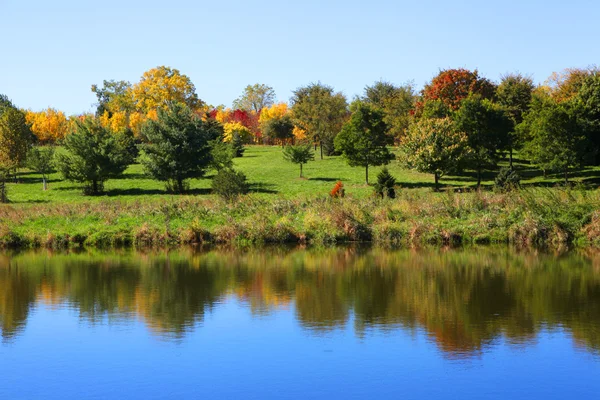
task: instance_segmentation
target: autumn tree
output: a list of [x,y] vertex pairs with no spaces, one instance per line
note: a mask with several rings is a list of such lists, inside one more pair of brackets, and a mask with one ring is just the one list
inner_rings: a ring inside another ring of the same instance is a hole
[[84,184],[83,193],[89,195],[96,195],[103,192],[106,180],[120,176],[127,167],[130,157],[127,152],[118,142],[114,135],[96,119],[88,117],[81,121],[76,121],[76,130],[65,138],[64,143],[65,152],[58,153],[56,157],[56,165],[66,180]]
[[439,190],[439,181],[441,177],[459,170],[463,160],[469,154],[468,139],[466,134],[457,130],[455,125],[450,118],[422,118],[412,123],[401,143],[401,159],[408,168],[415,169],[420,172],[434,174],[435,190]]
[[321,160],[323,157],[323,151],[327,155],[332,155],[334,152],[334,139],[347,119],[348,111],[348,105],[345,96],[340,93],[335,93],[333,88],[319,83],[312,83],[307,86],[301,87],[295,90],[291,99],[291,107],[292,117],[294,124],[305,132],[307,137],[314,142],[320,144],[321,148]]
[[[501,81],[497,89],[497,99],[499,104],[503,106],[510,117],[514,127],[515,127],[523,121],[523,117],[530,107],[533,91],[535,87],[533,81],[530,77],[518,73],[514,74],[509,74],[502,76]],[[508,136],[509,162],[511,169],[513,165],[513,150],[520,145],[514,128]]]
[[233,101],[233,108],[243,110],[250,112],[258,113],[265,108],[272,106],[275,100],[275,93],[272,87],[264,84],[248,85],[244,90],[241,96]]
[[300,165],[300,178],[304,177],[303,176],[303,164],[305,164],[309,161],[314,160],[314,153],[310,144],[302,144],[298,145],[289,145],[284,147],[283,152],[284,159],[292,163]]
[[545,96],[535,96],[530,112],[525,115],[523,123],[518,126],[519,132],[525,139],[523,150],[525,155],[536,165],[544,171],[561,171],[564,175],[565,183],[568,183],[568,177],[569,169],[581,167],[590,162],[594,155],[594,150],[574,115],[573,110],[569,102],[560,102],[553,98]]
[[594,67],[582,68],[568,68],[560,72],[555,72],[546,80],[545,85],[547,87],[552,98],[558,102],[568,101],[574,98],[582,87],[586,79],[600,71],[597,67],[593,66]]
[[211,142],[222,138],[223,132],[221,124],[211,119],[204,120],[200,118],[187,106],[181,103],[173,103],[167,108],[158,108],[158,120],[147,120],[142,129],[142,135],[146,138],[146,142],[141,145],[142,155],[141,160],[147,173],[155,179],[166,182],[167,190],[178,193],[184,192],[187,188],[187,180],[202,177],[212,161],[211,149]]
[[412,84],[407,84],[400,86],[396,86],[391,83],[383,81],[379,81],[370,86],[366,87],[361,101],[371,104],[383,110],[384,114],[384,121],[388,128],[388,134],[395,139],[400,138],[408,128],[411,110],[413,109],[416,98]]
[[41,144],[53,143],[64,138],[70,130],[70,124],[67,118],[63,112],[49,107],[48,109],[40,112],[27,111],[25,115],[32,132]]
[[479,96],[472,94],[461,102],[461,108],[453,115],[458,130],[466,134],[471,151],[467,160],[469,166],[477,172],[477,186],[481,186],[482,170],[496,168],[500,154],[509,144],[509,135],[513,128],[512,122],[503,107]]
[[493,83],[487,79],[479,76],[478,71],[470,71],[466,69],[461,68],[457,69],[452,69],[442,70],[430,83],[425,86],[422,92],[423,102],[435,100],[439,100],[452,110],[456,110],[460,107],[462,100],[466,98],[471,94],[477,94],[486,99],[492,99],[495,95],[495,87]]
[[359,102],[356,107],[349,121],[345,124],[340,132],[335,139],[335,149],[342,154],[350,166],[360,166],[365,167],[365,171],[366,183],[369,184],[369,166],[377,166],[387,164],[396,157],[388,150],[387,145],[390,144],[390,138],[386,135],[387,131],[387,126],[384,121],[384,115],[383,111],[371,105],[365,103]]
[[98,101],[97,106],[96,116],[101,117],[106,111],[109,115],[109,118],[113,113],[120,112],[124,112],[128,113],[134,111],[134,101],[132,93],[132,87],[131,83],[126,81],[104,80],[102,88],[94,84],[91,88],[92,92],[96,95]]
[[47,191],[47,177],[52,172],[54,165],[54,159],[55,149],[51,146],[35,146],[30,149],[27,155],[27,167],[38,174],[42,175],[43,190]]
[[270,118],[267,122],[263,124],[263,135],[267,138],[273,141],[278,139],[284,147],[285,141],[294,137],[293,133],[294,125],[290,116],[285,114],[284,116],[277,118]]
[[195,110],[202,106],[202,102],[197,96],[195,87],[189,78],[185,75],[181,74],[179,70],[163,66],[159,66],[144,73],[140,81],[131,87],[131,92],[135,106],[140,111],[145,112],[167,106],[172,102],[179,102],[184,104],[191,109]]

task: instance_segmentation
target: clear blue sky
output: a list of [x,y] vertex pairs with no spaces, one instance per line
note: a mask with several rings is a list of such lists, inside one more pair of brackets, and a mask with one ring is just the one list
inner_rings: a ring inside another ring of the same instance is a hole
[[287,101],[295,88],[317,80],[331,85],[351,98],[362,91],[364,86],[380,79],[401,83],[412,80],[419,89],[442,68],[464,67],[479,70],[482,75],[496,81],[502,73],[517,71],[531,75],[538,82],[543,82],[551,72],[568,67],[582,67],[600,63],[600,3],[596,0],[517,0],[491,1],[375,0],[223,1],[33,0],[0,0],[0,24],[4,38],[0,50],[0,92],[9,96],[20,107],[37,110],[50,106],[61,109],[70,114],[91,110],[95,97],[89,87],[106,79],[137,81],[144,71],[159,65],[172,66],[192,78],[200,98],[209,103],[230,105],[248,83],[264,83],[273,86],[279,100]]

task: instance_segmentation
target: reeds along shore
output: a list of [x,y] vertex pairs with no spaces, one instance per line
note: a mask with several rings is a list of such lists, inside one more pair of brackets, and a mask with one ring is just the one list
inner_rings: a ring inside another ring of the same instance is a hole
[[0,247],[15,248],[45,247],[52,248],[87,247],[156,247],[206,243],[253,245],[276,243],[302,243],[320,245],[332,245],[350,242],[371,242],[375,244],[406,246],[429,244],[456,246],[474,244],[511,244],[519,246],[600,246],[600,193],[558,189],[528,189],[502,193],[476,191],[463,193],[400,190],[396,199],[321,198],[309,200],[261,199],[251,195],[242,197],[233,202],[189,196],[169,200],[123,201],[110,201],[90,203],[23,206],[5,206],[0,209]]

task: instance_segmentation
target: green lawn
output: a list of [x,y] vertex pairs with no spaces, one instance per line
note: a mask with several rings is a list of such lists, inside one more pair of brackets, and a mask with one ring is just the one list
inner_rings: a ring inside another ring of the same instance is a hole
[[[344,183],[347,193],[355,197],[366,197],[372,194],[372,188],[365,184],[365,168],[349,167],[341,157],[326,157],[322,161],[318,158],[304,166],[304,178],[299,178],[299,167],[283,160],[280,147],[272,146],[248,146],[243,157],[235,160],[235,167],[246,174],[254,192],[261,197],[308,198],[327,195],[336,182],[340,180]],[[62,180],[59,174],[51,174],[48,192],[42,191],[41,176],[24,170],[19,173],[19,183],[9,183],[9,196],[13,204],[42,203],[57,203],[91,201],[99,201],[109,199],[136,200],[170,198],[174,196],[165,192],[163,183],[150,179],[144,175],[141,165],[136,164],[129,167],[122,178],[110,180],[105,184],[106,194],[98,197],[87,197],[82,195],[80,187],[76,184]],[[433,175],[423,174],[402,168],[398,162],[392,162],[389,168],[402,188],[428,190],[433,187]],[[522,183],[526,185],[545,186],[553,186],[562,183],[562,174],[549,175],[545,180],[541,172],[518,160],[516,166],[524,178]],[[476,183],[475,172],[467,171],[459,176],[442,177],[441,186],[451,186],[455,188],[474,188]],[[594,190],[600,182],[600,168],[591,168],[572,174],[572,180],[583,183]],[[213,196],[210,192],[211,178],[214,172],[210,171],[205,178],[191,181],[191,195]],[[496,173],[490,171],[484,175],[484,185],[491,186]],[[372,167],[370,171],[370,182],[374,182],[381,167]]]

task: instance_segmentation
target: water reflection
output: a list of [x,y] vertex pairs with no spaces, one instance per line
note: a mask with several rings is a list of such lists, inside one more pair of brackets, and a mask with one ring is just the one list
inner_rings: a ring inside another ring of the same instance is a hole
[[502,339],[516,346],[528,346],[543,329],[566,329],[578,346],[591,352],[600,352],[600,257],[578,253],[557,256],[484,249],[452,251],[426,251],[340,248],[324,250],[295,250],[275,249],[242,251],[214,250],[206,252],[182,251],[163,253],[109,253],[55,254],[44,252],[0,256],[0,329],[4,342],[16,340],[25,327],[30,313],[38,305],[73,308],[88,324],[140,320],[158,335],[182,339],[200,325],[209,311],[218,312],[219,303],[233,299],[244,303],[254,316],[268,315],[278,310],[293,311],[298,322],[309,334],[318,335],[353,324],[354,333],[360,337],[373,330],[423,330],[448,357],[473,356]]

